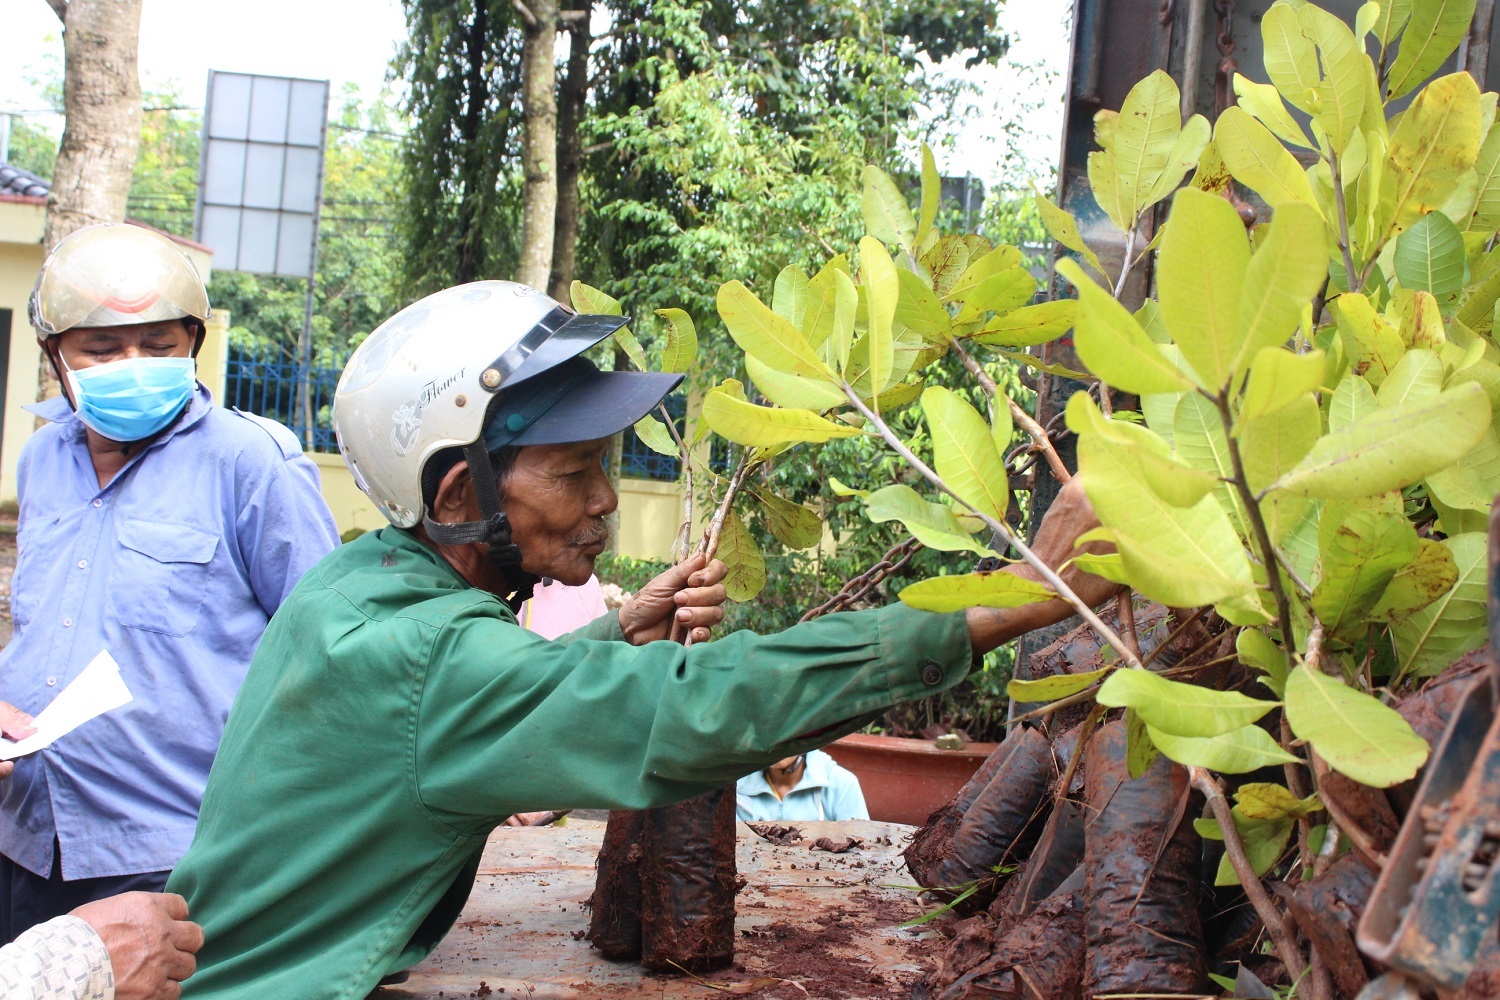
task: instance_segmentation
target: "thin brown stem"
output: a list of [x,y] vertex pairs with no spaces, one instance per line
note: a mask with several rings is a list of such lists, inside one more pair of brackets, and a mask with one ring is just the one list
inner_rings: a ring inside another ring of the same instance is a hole
[[1329,159],[1335,196],[1338,222],[1337,240],[1343,258],[1348,286],[1351,292],[1359,291],[1362,286],[1362,282],[1357,274],[1351,248],[1346,203],[1339,158],[1336,154],[1331,154]]
[[[750,450],[745,448],[732,475],[725,495],[712,517],[697,551],[705,556],[705,562],[712,560],[717,550],[724,525],[751,469]],[[688,646],[692,645],[691,632],[684,629],[680,622],[674,620],[668,640]]]
[[1141,662],[1115,631],[1107,626],[1087,603],[1082,600],[1062,579],[1059,574],[1034,553],[1009,525],[986,513],[978,510],[956,494],[937,474],[911,450],[878,414],[867,407],[852,387],[846,382],[843,387],[847,397],[888,444],[915,470],[941,491],[978,517],[992,532],[1005,539],[1059,597],[1073,607],[1076,613],[1093,628],[1096,634],[1113,648],[1131,668],[1142,669]]
[[1291,980],[1296,983],[1303,978],[1307,965],[1294,935],[1283,915],[1274,905],[1248,857],[1234,821],[1230,806],[1216,780],[1208,770],[1196,766],[1188,768],[1191,782],[1205,797],[1209,809],[1219,824],[1227,856],[1250,903],[1266,929]]
[[1082,759],[1089,741],[1107,710],[1105,706],[1095,704],[1081,726],[1072,755],[1059,783],[1054,802],[1060,804],[1067,796],[1070,785]]
[[1136,630],[1133,607],[1133,590],[1127,589],[1116,598],[1116,611],[1117,623],[1121,632],[1127,643],[1138,659],[1141,657],[1139,642]]
[[685,557],[693,516],[693,485],[692,458],[689,446],[676,429],[675,422],[664,403],[659,403],[657,407],[670,435],[679,449],[684,475],[683,518],[673,544],[673,556],[677,559]]
[[1128,232],[1121,264],[1121,271],[1117,282],[1113,290],[1113,296],[1116,300],[1120,299],[1128,276],[1133,267],[1135,262],[1131,260],[1137,237],[1138,220],[1134,220]]
[[1193,624],[1199,620],[1211,610],[1211,605],[1203,605],[1177,627],[1143,659],[1143,665],[1148,666]]
[[1045,458],[1054,477],[1060,483],[1066,484],[1073,477],[1063,463],[1045,429],[1017,403],[999,390],[998,386],[983,368],[956,338],[951,345],[964,366],[976,379],[991,398],[1000,397],[1006,400],[1015,424],[1023,429],[1033,441],[1033,449]]

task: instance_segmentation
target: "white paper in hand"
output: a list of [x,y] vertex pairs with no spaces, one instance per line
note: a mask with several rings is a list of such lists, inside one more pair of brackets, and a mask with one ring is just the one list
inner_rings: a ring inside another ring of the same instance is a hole
[[10,760],[37,752],[78,727],[101,714],[129,703],[133,697],[120,675],[118,664],[107,651],[101,651],[80,673],[33,721],[36,733],[16,743],[0,737],[0,760]]

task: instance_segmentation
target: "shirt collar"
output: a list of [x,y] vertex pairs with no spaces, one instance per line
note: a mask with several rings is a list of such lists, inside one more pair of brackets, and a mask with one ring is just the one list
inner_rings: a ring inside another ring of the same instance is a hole
[[[820,751],[808,751],[803,775],[797,784],[787,793],[814,788],[829,787],[831,774],[829,765],[833,763],[832,758]],[[765,769],[763,768],[741,778],[737,783],[739,791],[749,795],[766,794],[775,795],[765,775]]]
[[[22,405],[22,409],[46,421],[62,425],[80,438],[84,432],[84,426],[65,395],[60,394],[44,401]],[[153,446],[166,441],[204,418],[213,404],[211,392],[199,381],[195,393],[188,405],[187,412],[151,443]]]

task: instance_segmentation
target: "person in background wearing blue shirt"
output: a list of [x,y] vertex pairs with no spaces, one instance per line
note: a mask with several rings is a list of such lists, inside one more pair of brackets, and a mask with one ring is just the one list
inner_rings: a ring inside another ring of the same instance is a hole
[[318,472],[286,427],[217,406],[196,378],[195,360],[210,312],[205,287],[192,262],[165,236],[133,225],[103,224],[81,229],[60,243],[44,264],[30,303],[31,321],[66,394],[25,408],[49,423],[30,438],[20,458],[18,556],[12,587],[13,639],[0,654],[0,697],[33,714],[47,705],[102,649],[111,653],[135,699],[22,761],[0,786],[0,943],[90,901],[133,890],[159,891],[192,840],[203,789],[230,708],[267,621],[306,569],[338,545],[337,529],[320,493]]
[[808,753],[784,759],[762,770],[741,778],[737,782],[737,819],[746,822],[773,821],[807,821],[869,819],[868,811],[856,775],[837,764],[825,751],[815,750]]

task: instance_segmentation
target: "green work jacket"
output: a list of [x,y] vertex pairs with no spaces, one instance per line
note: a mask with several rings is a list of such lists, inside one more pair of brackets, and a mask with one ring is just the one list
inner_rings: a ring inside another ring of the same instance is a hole
[[183,996],[219,1000],[361,1000],[383,976],[421,961],[451,928],[467,897],[487,835],[512,813],[563,807],[635,809],[666,804],[734,783],[736,778],[854,731],[895,703],[931,694],[960,681],[972,664],[964,615],[922,613],[904,607],[831,615],[768,637],[743,631],[688,648],[664,641],[637,647],[624,642],[614,614],[551,642],[522,629],[501,599],[469,585],[435,552],[404,531],[386,527],[340,547],[308,572],[273,616],[232,709],[207,786],[195,839],[167,886],[185,896],[207,939]]

